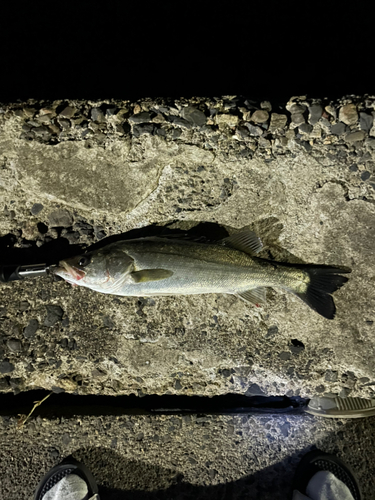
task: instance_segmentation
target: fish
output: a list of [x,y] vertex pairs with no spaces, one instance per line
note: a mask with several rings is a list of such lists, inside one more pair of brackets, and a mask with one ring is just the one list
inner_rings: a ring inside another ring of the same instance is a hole
[[191,240],[156,236],[118,241],[107,245],[102,248],[60,261],[52,272],[75,286],[82,286],[104,294],[139,297],[200,294],[233,294],[248,303],[258,306],[266,302],[266,291],[268,287],[278,288],[294,294],[312,309],[325,318],[333,319],[337,311],[331,294],[347,282],[349,278],[341,275],[352,272],[350,268],[312,264],[291,264],[259,258],[257,254],[262,250],[263,244],[259,237],[252,231],[245,229],[216,242],[205,243]]

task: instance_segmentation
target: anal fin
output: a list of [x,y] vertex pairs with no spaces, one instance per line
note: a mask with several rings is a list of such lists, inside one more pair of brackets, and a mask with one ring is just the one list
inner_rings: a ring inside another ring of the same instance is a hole
[[245,292],[237,293],[236,295],[245,301],[245,302],[253,304],[257,306],[261,303],[265,303],[266,301],[266,289],[263,287],[258,287],[260,288],[255,288],[244,291]]

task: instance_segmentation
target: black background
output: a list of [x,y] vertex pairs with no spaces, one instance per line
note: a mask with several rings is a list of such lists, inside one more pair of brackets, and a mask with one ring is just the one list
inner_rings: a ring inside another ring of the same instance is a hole
[[283,102],[293,95],[336,98],[349,94],[374,94],[374,55],[372,50],[373,14],[368,3],[351,4],[350,9],[339,2],[325,3],[260,1],[212,3],[142,2],[20,2],[2,3],[0,14],[0,103],[30,98],[41,99],[97,99],[114,98],[134,100],[143,97],[173,97],[243,95],[253,99],[266,99]]

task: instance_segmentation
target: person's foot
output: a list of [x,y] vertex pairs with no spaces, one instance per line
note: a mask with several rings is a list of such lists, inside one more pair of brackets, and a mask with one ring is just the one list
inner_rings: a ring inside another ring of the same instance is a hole
[[[302,459],[297,468],[293,483],[294,499],[315,499],[350,500],[361,500],[362,497],[358,483],[353,473],[348,466],[335,456],[326,453],[319,450],[313,450],[306,454]],[[303,493],[298,496],[297,492]]]
[[33,500],[99,500],[98,488],[95,480],[90,471],[82,464],[71,457],[68,457],[61,463],[52,469],[43,477],[38,486]]

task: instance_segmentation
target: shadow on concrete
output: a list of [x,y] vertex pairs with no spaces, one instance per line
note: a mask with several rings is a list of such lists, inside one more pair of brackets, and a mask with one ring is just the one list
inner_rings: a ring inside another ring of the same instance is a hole
[[[101,500],[159,500],[163,499],[186,500],[190,499],[199,500],[231,500],[238,499],[285,500],[291,497],[294,472],[302,456],[316,446],[310,446],[278,462],[252,474],[230,482],[213,485],[195,485],[185,481],[184,476],[175,470],[162,468],[139,461],[128,460],[111,449],[99,448],[92,448],[77,450],[72,456],[89,467],[98,483]],[[208,462],[201,475],[207,478],[207,483],[213,481],[218,472]]]
[[[206,243],[216,242],[239,230],[235,228],[214,223],[189,220],[182,221],[172,220],[159,224],[152,224],[148,226],[131,230],[127,232],[107,237],[87,247],[87,245],[70,244],[66,238],[60,237],[37,247],[36,242],[22,239],[15,234],[10,233],[0,238],[0,252],[1,258],[0,265],[24,265],[44,263],[48,265],[56,264],[61,260],[89,251],[93,251],[104,247],[109,244],[119,241],[153,236],[182,239]],[[270,217],[251,223],[246,227],[256,233],[262,240],[264,247],[258,256],[263,258],[292,263],[304,263],[303,261],[279,246],[278,240],[283,228],[282,224],[274,217]],[[49,227],[45,226],[45,232]]]

